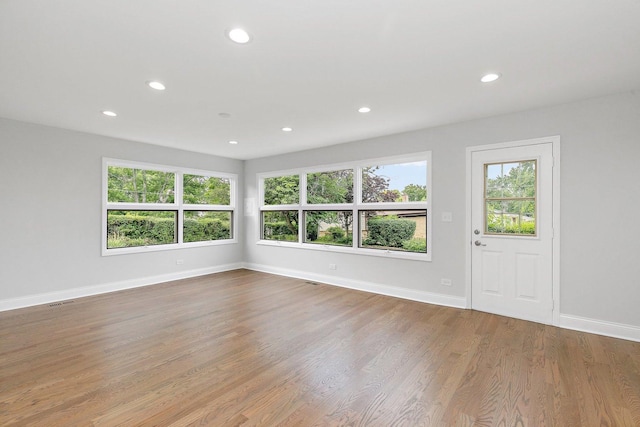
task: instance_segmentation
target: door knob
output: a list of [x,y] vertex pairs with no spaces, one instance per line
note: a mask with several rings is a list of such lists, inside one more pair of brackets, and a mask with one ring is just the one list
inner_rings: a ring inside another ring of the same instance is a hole
[[483,244],[479,241],[481,240],[477,240],[474,242],[475,246],[486,246],[486,244]]

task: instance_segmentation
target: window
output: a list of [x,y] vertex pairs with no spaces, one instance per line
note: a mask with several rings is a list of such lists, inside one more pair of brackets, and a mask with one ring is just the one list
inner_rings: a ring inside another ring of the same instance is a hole
[[353,211],[305,211],[305,237],[304,242],[311,243],[351,247],[353,243],[353,235],[352,231],[353,219]]
[[285,171],[280,173],[262,174],[259,178],[260,193],[261,243],[294,244],[304,248],[345,251],[367,254],[429,260],[431,256],[430,237],[430,151],[409,156],[384,158],[351,164],[332,165],[306,170]]
[[177,248],[176,247],[234,242],[235,204],[235,188],[237,179],[235,175],[204,171],[196,171],[167,166],[144,164],[104,158],[103,171],[105,192],[103,213],[103,255],[110,254]]
[[285,241],[298,241],[298,231],[299,229],[298,222],[299,215],[298,210],[288,210],[283,211],[270,211],[262,212],[262,238],[266,240]]
[[353,169],[344,169],[335,171],[311,173],[307,175],[307,203],[312,204],[328,204],[353,203],[354,196],[353,191]]
[[485,165],[485,234],[506,234],[526,236],[536,236],[536,223],[535,219],[536,205],[536,160],[517,162],[499,163]]
[[380,211],[362,210],[360,214],[360,246],[366,248],[382,249],[400,251],[423,253],[427,253],[427,242],[426,238],[427,224],[427,210],[392,210]]
[[264,181],[264,204],[269,205],[284,205],[299,204],[299,175],[292,175],[290,176],[282,176],[267,178]]

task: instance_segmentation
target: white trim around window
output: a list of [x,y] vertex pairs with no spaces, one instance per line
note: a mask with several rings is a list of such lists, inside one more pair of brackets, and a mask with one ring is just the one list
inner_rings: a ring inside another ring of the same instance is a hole
[[[237,205],[237,191],[238,175],[213,171],[194,169],[108,158],[102,158],[102,187],[101,252],[103,256],[169,250],[176,249],[237,243],[238,228]],[[152,245],[138,244],[134,246],[116,247],[109,247],[108,223],[110,211],[131,212],[155,212],[165,214],[169,217],[173,213],[174,222],[172,242],[157,243]],[[173,174],[173,188],[166,192],[170,195],[171,201],[134,202],[130,201],[109,201],[109,167],[133,169]],[[228,181],[228,203],[215,204],[203,203],[184,203],[183,194],[184,175],[193,175],[205,178],[218,178],[225,183],[225,193]],[[198,215],[218,215],[229,219],[228,230],[229,238],[225,238],[187,242],[184,241],[185,213],[198,212]]]

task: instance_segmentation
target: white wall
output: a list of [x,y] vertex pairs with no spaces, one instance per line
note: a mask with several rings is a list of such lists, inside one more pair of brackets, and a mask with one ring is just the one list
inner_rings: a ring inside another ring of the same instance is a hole
[[[107,157],[239,174],[240,201],[242,197],[243,162],[239,161],[71,131],[0,119],[0,181],[2,188],[0,218],[0,308],[11,308],[147,283],[241,264],[243,257],[242,227],[240,227],[240,241],[236,244],[102,257],[101,252],[101,178],[102,157]],[[184,259],[184,265],[176,265],[176,258]]]
[[[561,261],[560,310],[565,319],[576,317],[586,326],[592,320],[601,325],[608,322],[640,328],[640,233],[637,228],[640,207],[640,92],[631,92],[548,108],[511,114],[285,155],[248,161],[245,165],[245,197],[257,200],[257,173],[428,150],[433,151],[433,262],[423,262],[257,245],[257,216],[246,218],[246,260],[250,266],[292,275],[301,275],[345,285],[378,285],[379,289],[392,289],[391,293],[421,296],[439,302],[465,301],[465,244],[469,240],[465,233],[465,148],[470,146],[529,139],[557,135],[561,136]],[[439,220],[443,211],[453,212],[454,222],[445,224]],[[439,283],[441,278],[451,278],[454,284],[447,288]],[[337,264],[337,271],[328,270],[329,263]]]

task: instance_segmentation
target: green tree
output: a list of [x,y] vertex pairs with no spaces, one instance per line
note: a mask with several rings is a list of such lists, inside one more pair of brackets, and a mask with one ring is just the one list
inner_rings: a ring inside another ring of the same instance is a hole
[[[300,193],[299,186],[299,175],[292,175],[290,176],[283,176],[267,178],[264,181],[264,201],[265,205],[278,205],[295,204],[299,203],[299,197]],[[270,217],[268,222],[265,218],[264,222],[274,223],[278,220],[284,221],[288,229],[290,235],[297,235],[298,231],[298,225],[297,210],[293,211],[282,211],[266,213],[263,215]]]
[[[489,200],[487,208],[487,220],[490,231],[523,234],[535,234],[535,222],[536,165],[536,161],[525,161],[515,164],[491,165],[501,168],[501,172],[494,178],[487,178],[487,196]],[[505,166],[510,168],[506,174],[502,173]],[[511,223],[511,218],[516,218],[516,224]]]
[[132,168],[108,166],[108,198],[109,202],[145,203],[173,203],[175,191],[175,174],[171,172],[167,172]]
[[183,199],[185,204],[202,204],[229,205],[231,192],[230,187],[230,181],[224,178],[185,174],[183,177]]
[[379,175],[375,172],[380,168],[377,166],[364,168],[362,176],[362,198],[363,202],[393,202],[397,200],[399,193],[397,190],[393,191],[388,191],[389,187],[390,179],[382,175]]
[[[313,173],[307,174],[307,202],[311,204],[328,204],[353,203],[353,169],[347,169],[345,170]],[[340,224],[345,234],[350,234],[351,227],[353,219],[352,215],[346,215],[333,211],[328,212],[316,212],[312,215],[307,215],[307,239],[314,236],[317,237],[318,224],[322,221],[330,224],[335,223]]]
[[283,176],[267,178],[264,181],[264,201],[265,205],[278,205],[295,204],[299,203],[299,196],[300,192],[299,187],[299,175],[292,175],[290,176]]
[[307,175],[307,202],[313,204],[322,204],[353,203],[353,172],[350,168],[346,170],[312,173]]
[[425,201],[427,200],[427,192],[426,185],[410,184],[404,187],[403,193],[408,196],[408,201],[412,202]]

